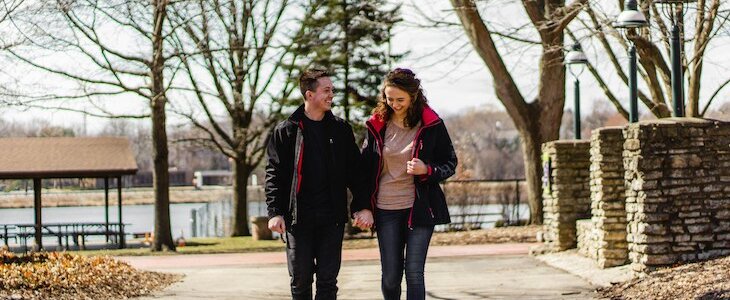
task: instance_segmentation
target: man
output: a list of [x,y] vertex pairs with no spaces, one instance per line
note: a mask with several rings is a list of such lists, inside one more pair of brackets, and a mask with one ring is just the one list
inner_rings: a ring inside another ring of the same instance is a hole
[[356,195],[353,188],[356,182],[363,182],[356,179],[359,152],[351,127],[343,120],[333,115],[330,111],[334,94],[332,81],[325,70],[311,69],[303,72],[299,79],[300,90],[304,97],[304,103],[286,120],[276,126],[269,137],[267,148],[268,156],[266,171],[266,199],[269,218],[268,226],[272,231],[280,233],[287,243],[286,249],[292,296],[293,299],[312,299],[313,274],[316,274],[316,299],[337,299],[337,277],[340,267],[344,225],[348,219],[346,186]]

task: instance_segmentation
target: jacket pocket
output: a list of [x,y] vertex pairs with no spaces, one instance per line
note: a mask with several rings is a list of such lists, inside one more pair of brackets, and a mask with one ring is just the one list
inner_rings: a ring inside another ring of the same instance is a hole
[[429,209],[431,209],[433,221],[437,224],[442,224],[450,222],[450,217],[447,206],[445,197],[439,186],[429,186]]

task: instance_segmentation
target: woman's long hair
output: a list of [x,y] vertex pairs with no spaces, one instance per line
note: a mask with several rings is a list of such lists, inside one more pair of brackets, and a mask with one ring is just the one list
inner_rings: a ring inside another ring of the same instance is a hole
[[415,127],[421,120],[421,114],[428,101],[425,96],[419,80],[411,70],[402,68],[396,68],[388,73],[385,77],[383,86],[380,92],[377,106],[373,110],[373,114],[382,121],[387,123],[391,119],[394,112],[392,108],[387,105],[385,91],[385,87],[392,87],[400,89],[410,95],[411,99],[411,104],[407,111],[406,117],[403,124],[408,128]]

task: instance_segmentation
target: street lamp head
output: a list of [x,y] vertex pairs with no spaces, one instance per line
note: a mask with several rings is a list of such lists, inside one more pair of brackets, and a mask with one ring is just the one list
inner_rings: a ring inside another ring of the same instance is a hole
[[572,49],[566,54],[564,63],[567,65],[580,65],[587,64],[588,60],[579,43],[575,43],[572,47]]
[[659,5],[671,5],[682,4],[695,3],[698,1],[696,0],[654,0],[653,3]]
[[568,70],[576,79],[581,75],[585,69],[585,67],[588,63],[588,60],[585,54],[582,50],[582,48],[580,44],[576,42],[572,47],[572,49],[566,54],[564,63],[568,68]]
[[627,0],[625,4],[625,8],[619,15],[614,23],[614,27],[622,29],[637,28],[647,27],[649,24],[646,18],[643,13],[638,10],[638,5],[636,0]]
[[682,18],[688,10],[689,5],[697,2],[697,0],[654,0],[653,3],[663,8],[662,11],[670,20],[675,25],[677,21],[676,13],[681,13]]

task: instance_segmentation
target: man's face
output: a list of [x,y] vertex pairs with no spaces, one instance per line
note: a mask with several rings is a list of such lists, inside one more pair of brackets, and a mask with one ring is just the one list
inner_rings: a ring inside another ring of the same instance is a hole
[[324,112],[329,111],[331,108],[334,95],[334,89],[332,81],[329,77],[322,77],[317,80],[317,86],[315,91],[306,91],[306,104],[309,108],[317,110]]

